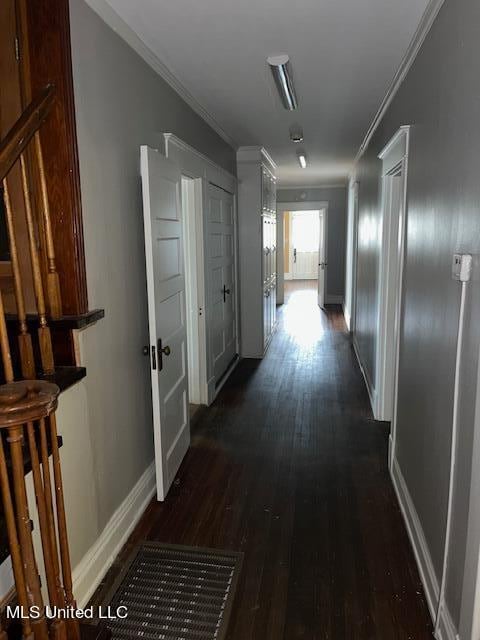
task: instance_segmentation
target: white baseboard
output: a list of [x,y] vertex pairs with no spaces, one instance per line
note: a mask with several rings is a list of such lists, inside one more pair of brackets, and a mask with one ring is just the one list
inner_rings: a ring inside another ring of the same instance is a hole
[[153,461],[141,477],[127,497],[115,512],[95,543],[89,550],[73,571],[74,592],[79,607],[84,607],[88,602],[130,535],[155,493],[156,486],[155,473],[155,465]]
[[[424,588],[428,606],[433,621],[435,621],[436,611],[439,595],[439,584],[436,576],[428,547],[419,518],[400,469],[397,459],[393,456],[391,468],[391,475],[394,488],[396,492],[399,503],[416,560],[421,578]],[[451,636],[444,636],[445,640]]]
[[459,640],[459,636],[456,629],[449,611],[446,606],[442,606],[439,613],[439,623],[437,631],[434,635],[437,640]]
[[292,274],[290,273],[285,273],[284,276],[284,280],[292,280]]
[[344,300],[344,299],[343,295],[330,294],[326,293],[325,300],[326,304],[343,304]]
[[235,369],[239,363],[241,358],[238,354],[234,360],[229,367],[223,376],[218,386],[214,386],[213,391],[213,396],[210,403],[215,399]]
[[365,369],[361,360],[357,343],[355,336],[353,336],[352,343],[355,355],[360,369],[365,382],[370,402],[373,415],[376,420],[377,395],[375,390],[372,385],[369,377]]

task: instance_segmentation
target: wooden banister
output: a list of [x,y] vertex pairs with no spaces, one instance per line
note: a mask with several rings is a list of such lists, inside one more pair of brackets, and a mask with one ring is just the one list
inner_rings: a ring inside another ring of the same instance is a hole
[[4,179],[47,117],[54,102],[55,94],[55,89],[53,85],[47,85],[30,104],[0,143],[0,180]]
[[[40,129],[51,109],[54,101],[55,89],[53,85],[47,85],[26,109],[0,144],[0,180],[3,185],[4,208],[7,225],[18,326],[17,337],[23,378],[32,379],[36,376],[32,339],[26,323],[26,297],[25,282],[32,286],[40,326],[37,331],[42,374],[52,375],[55,370],[51,335],[48,319],[62,317],[62,305],[58,273],[56,267],[54,240],[40,133]],[[29,259],[22,268],[19,258],[19,228],[26,230]],[[14,200],[11,196],[11,179],[15,187],[15,170],[19,166],[20,183],[23,199],[23,209],[19,204],[22,198],[18,193]],[[0,334],[0,347],[5,351]],[[17,210],[11,205],[15,199]],[[31,141],[33,149],[28,148]],[[28,290],[30,300],[32,291]],[[31,184],[34,177],[38,180]]]

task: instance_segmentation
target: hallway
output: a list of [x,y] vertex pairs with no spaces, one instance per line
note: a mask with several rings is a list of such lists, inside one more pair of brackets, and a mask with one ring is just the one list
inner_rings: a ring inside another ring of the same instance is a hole
[[243,360],[212,407],[200,412],[193,431],[193,442],[165,504],[152,502],[127,545],[107,576],[103,587],[108,586],[133,544],[143,539],[244,551],[245,557],[228,637],[232,640],[329,639],[423,640],[432,637],[431,624],[416,565],[387,470],[387,425],[372,422],[366,390],[338,306],[322,312],[316,304],[316,281],[287,283],[286,304],[278,309],[279,325],[264,361]]

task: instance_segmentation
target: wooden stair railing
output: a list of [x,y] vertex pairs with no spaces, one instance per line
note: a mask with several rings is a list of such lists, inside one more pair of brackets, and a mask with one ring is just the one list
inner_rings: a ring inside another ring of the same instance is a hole
[[[29,249],[38,319],[38,332],[42,371],[43,376],[54,371],[51,336],[47,318],[47,307],[51,318],[61,318],[61,301],[39,130],[48,113],[54,99],[54,89],[50,85],[30,105],[0,144],[0,179],[3,184],[6,217],[18,320],[18,340],[23,380],[15,381],[2,293],[0,289],[0,352],[6,384],[0,385],[0,490],[8,537],[17,600],[25,615],[21,621],[23,640],[109,640],[111,634],[101,625],[81,625],[75,616],[63,616],[60,610],[76,610],[73,588],[55,411],[58,403],[59,388],[56,384],[36,379],[33,348],[25,306],[25,292],[19,265],[17,241],[8,182],[9,173],[18,161],[20,167]],[[25,460],[27,456],[31,467],[39,525],[42,557],[46,580],[46,593],[42,592],[38,563],[35,553],[25,477]],[[34,163],[39,177],[37,199],[33,197],[30,181]],[[38,245],[44,247],[47,264],[46,283],[43,278]],[[58,614],[47,620],[46,604]],[[7,633],[0,622],[0,640],[7,640]],[[34,216],[34,205],[40,206],[40,215]],[[39,616],[32,612],[31,607],[38,608]],[[33,139],[33,149],[28,148]]]
[[[57,273],[51,218],[40,135],[40,128],[47,118],[54,101],[54,87],[49,84],[27,108],[0,144],[0,178],[2,182],[10,253],[14,283],[14,290],[18,321],[18,345],[22,375],[27,380],[35,377],[35,362],[31,336],[28,328],[25,304],[25,292],[18,254],[18,246],[14,220],[15,216],[9,190],[9,173],[18,162],[20,167],[26,226],[36,306],[39,320],[38,335],[42,372],[47,375],[52,374],[55,368],[50,330],[47,318],[47,306],[52,319],[62,317],[62,307],[58,271]],[[39,245],[44,248],[47,267],[45,282],[42,273]],[[38,179],[38,193],[34,199],[31,183],[32,174],[36,174]],[[35,204],[39,210],[35,216]]]

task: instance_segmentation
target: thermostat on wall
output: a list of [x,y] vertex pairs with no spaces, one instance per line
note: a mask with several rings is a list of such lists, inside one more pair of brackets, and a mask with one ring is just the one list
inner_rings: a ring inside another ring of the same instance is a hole
[[464,254],[454,253],[453,256],[452,271],[452,275],[453,279],[464,282],[469,281],[471,277],[472,265],[472,256],[469,254]]

